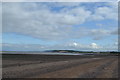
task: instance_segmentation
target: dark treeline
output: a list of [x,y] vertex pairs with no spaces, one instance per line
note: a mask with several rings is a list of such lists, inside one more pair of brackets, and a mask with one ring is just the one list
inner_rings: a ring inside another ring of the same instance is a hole
[[70,50],[48,50],[44,52],[54,52],[67,53],[101,53],[114,54],[119,54],[119,52],[115,51],[105,51],[107,52],[101,51],[95,51],[97,52],[93,51],[82,51]]

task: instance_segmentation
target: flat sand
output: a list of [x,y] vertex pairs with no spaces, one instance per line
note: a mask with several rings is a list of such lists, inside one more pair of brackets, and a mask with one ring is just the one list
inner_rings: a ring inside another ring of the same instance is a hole
[[118,57],[116,56],[105,56],[83,55],[85,56],[79,55],[48,55],[30,54],[25,54],[27,55],[21,54],[5,54],[3,55],[2,56],[2,64],[3,62],[2,69],[2,77],[5,78],[118,78]]

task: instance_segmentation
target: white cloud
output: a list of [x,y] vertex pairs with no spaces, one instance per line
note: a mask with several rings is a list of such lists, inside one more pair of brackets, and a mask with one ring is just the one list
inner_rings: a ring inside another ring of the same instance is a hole
[[[63,38],[63,36],[68,37],[69,37],[69,33],[71,33],[72,27],[72,25],[83,23],[86,19],[87,18],[82,16],[87,16],[88,12],[81,8],[79,8],[79,13],[77,13],[81,16],[76,16],[76,17],[70,14],[66,13],[55,13],[49,10],[48,8],[44,7],[44,8],[39,10],[29,11],[29,10],[26,5],[26,8],[22,7],[22,3],[4,3],[3,6],[3,32],[15,32],[20,34],[29,35],[37,38],[48,39],[56,39]],[[35,4],[29,4],[29,6],[31,5],[35,7],[36,7]],[[39,5],[40,6],[43,4]],[[73,12],[72,10],[71,12]],[[24,4],[25,6],[25,3]]]
[[79,45],[77,43],[73,43],[75,47],[76,46]]
[[[93,43],[88,44],[84,44],[75,42],[66,42],[68,43],[64,43],[60,45],[56,45],[52,47],[55,49],[68,49],[81,50],[86,50],[99,51],[110,51],[114,50],[117,51],[118,49],[118,45],[111,44],[107,45],[108,44],[102,45],[98,45],[98,44],[93,42]],[[76,45],[76,46],[75,47],[75,45]],[[57,48],[54,48],[55,47]]]
[[115,5],[112,9],[112,7],[100,7],[96,8],[95,13],[91,16],[93,20],[101,20],[108,19],[117,20],[118,18],[118,13],[116,8],[115,10]]
[[0,36],[2,32],[2,3],[0,3]]
[[52,3],[48,3],[49,6],[56,7],[70,7],[68,8],[76,7],[80,6],[81,3],[77,2],[56,2]]
[[4,2],[116,2],[120,0],[66,0],[68,1],[62,0],[1,0]]
[[63,49],[64,51],[64,49],[68,50],[69,49],[74,50],[87,51],[85,50],[98,51],[109,51],[116,50],[114,51],[118,50],[118,46],[117,43],[109,45],[104,45],[106,46],[99,45],[96,43],[87,44],[83,44],[75,42],[66,42],[68,43],[63,43],[50,46],[49,44],[48,46],[37,44],[15,44],[3,43],[2,46],[3,51],[6,50],[11,50],[26,51],[37,51],[52,50],[56,50],[54,49],[59,50]]
[[[88,29],[80,27],[75,29],[73,26],[74,25],[82,24],[89,20],[93,20],[92,19],[96,20],[95,18],[103,19],[107,18],[111,19],[115,19],[115,16],[116,12],[115,12],[111,9],[107,7],[101,7],[96,9],[95,14],[92,14],[91,11],[85,9],[84,7],[78,6],[79,4],[69,3],[70,4],[62,3],[58,5],[60,6],[65,5],[63,6],[68,6],[72,5],[73,6],[77,6],[77,7],[71,9],[67,8],[65,8],[58,13],[53,11],[51,11],[50,6],[39,3],[40,4],[36,3],[3,3],[3,32],[12,32],[26,35],[45,40],[54,40],[69,39],[80,38],[86,36],[92,36],[93,38],[100,39],[104,36],[109,36],[111,31],[102,29],[103,30],[98,29],[92,30],[94,29]],[[109,14],[110,13],[112,14]]]
[[109,30],[99,29],[92,29],[91,31],[91,35],[93,35],[93,39],[96,40],[98,40],[110,35],[110,31]]
[[90,36],[91,34],[94,40],[99,40],[103,39],[112,35],[118,35],[118,30],[116,29],[110,30],[112,29],[108,30],[110,29],[91,29],[89,33]]
[[86,44],[84,44],[72,41],[69,41],[59,44],[54,45],[49,48],[52,49],[66,49],[79,50],[99,50],[100,48],[96,43]]
[[91,43],[91,47],[97,49],[98,47],[99,46],[95,43]]
[[45,50],[46,46],[45,46],[38,44],[12,44],[8,43],[4,43],[3,42],[2,47],[3,52],[5,50],[12,51],[16,50],[14,51],[40,51]]
[[117,45],[118,47],[118,42],[115,42],[114,45],[116,46]]
[[118,29],[116,29],[110,32],[112,33],[110,34],[114,35],[118,35]]

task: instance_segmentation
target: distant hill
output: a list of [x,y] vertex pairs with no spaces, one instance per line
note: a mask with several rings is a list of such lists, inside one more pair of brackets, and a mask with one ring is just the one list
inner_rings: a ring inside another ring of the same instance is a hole
[[54,52],[67,53],[93,53],[93,51],[82,51],[70,50],[48,50],[44,52]]
[[46,52],[59,53],[67,53],[65,54],[70,53],[80,53],[91,54],[89,55],[93,54],[98,55],[96,54],[105,55],[117,55],[118,57],[119,53],[120,52],[112,51],[101,52],[103,51],[99,52],[101,51],[97,52],[99,51],[94,52],[96,51],[84,51],[70,50],[47,50],[45,51],[1,51],[1,53],[39,53]]
[[103,51],[99,52],[89,51],[82,51],[70,50],[48,50],[44,52],[51,52],[55,53],[53,52],[57,53],[55,52],[60,53],[88,53],[101,54],[114,55],[119,55],[119,52],[114,51],[102,52]]

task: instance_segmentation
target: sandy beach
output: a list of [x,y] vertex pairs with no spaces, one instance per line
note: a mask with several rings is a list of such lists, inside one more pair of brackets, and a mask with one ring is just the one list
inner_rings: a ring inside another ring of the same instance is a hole
[[2,74],[3,78],[118,78],[118,57],[116,56],[97,56],[85,55],[87,56],[79,55],[50,55],[28,54],[24,55],[24,54],[5,54],[1,57],[3,57],[2,62],[3,62],[2,69]]

